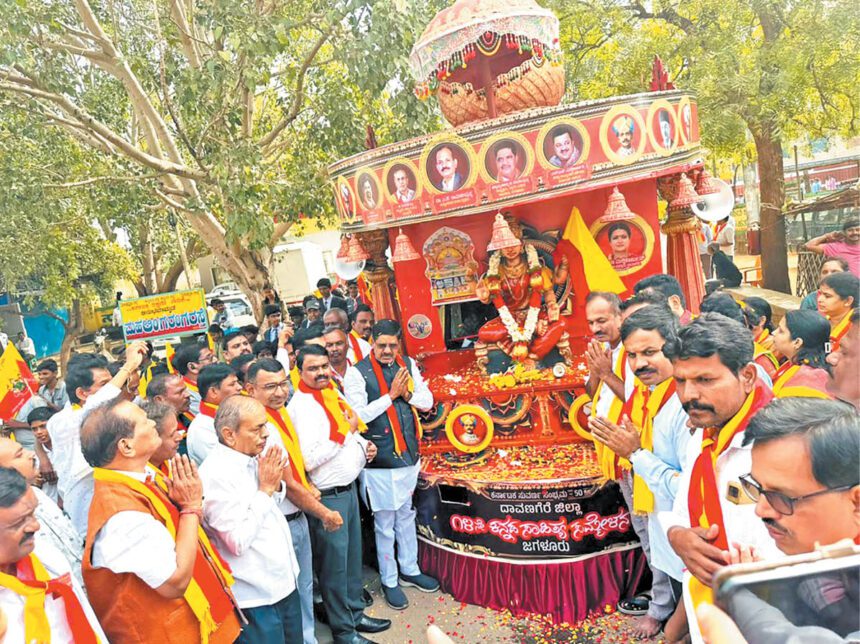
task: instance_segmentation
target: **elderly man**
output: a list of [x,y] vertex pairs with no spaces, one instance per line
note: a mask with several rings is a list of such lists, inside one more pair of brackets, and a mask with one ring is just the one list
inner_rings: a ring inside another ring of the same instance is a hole
[[394,195],[397,202],[400,203],[408,203],[412,201],[416,194],[415,190],[409,187],[409,176],[404,168],[399,168],[394,171],[393,176],[395,191]]
[[218,442],[214,426],[214,420],[219,404],[230,396],[240,393],[242,386],[238,379],[236,372],[229,366],[221,364],[215,364],[206,367],[199,373],[198,384],[202,398],[200,412],[194,419],[188,429],[187,441],[188,455],[197,465],[201,465],[211,450]]
[[71,404],[53,416],[46,424],[51,441],[51,457],[58,479],[58,489],[65,509],[82,538],[86,533],[89,508],[93,493],[92,470],[81,452],[80,429],[84,414],[100,404],[119,396],[130,375],[138,369],[147,352],[146,345],[142,343],[133,343],[126,352],[126,362],[112,379],[104,362],[93,356],[79,358],[70,369],[66,377],[67,389]]
[[209,347],[198,343],[182,345],[173,357],[172,365],[181,376],[190,396],[189,410],[194,416],[199,412],[201,396],[198,386],[198,375],[204,367],[215,363],[216,359],[214,354]]
[[81,448],[89,464],[94,468],[95,490],[91,506],[82,571],[90,601],[111,642],[233,642],[241,630],[229,588],[232,578],[200,527],[204,492],[195,465],[185,456],[174,458],[171,464],[172,477],[167,495],[156,485],[147,485],[148,463],[161,443],[153,421],[149,420],[143,410],[131,403],[118,398],[91,411],[81,428]]
[[50,541],[53,547],[65,557],[71,567],[77,581],[83,583],[80,570],[84,544],[83,539],[77,532],[71,521],[53,500],[48,497],[38,486],[39,471],[36,466],[34,454],[10,438],[0,438],[0,467],[15,469],[24,477],[32,488],[38,504],[34,513],[40,524],[36,537]]
[[289,396],[289,384],[285,370],[278,361],[270,359],[260,359],[249,368],[246,389],[250,396],[263,404],[268,418],[268,430],[270,435],[279,437],[289,456],[289,469],[285,470],[283,479],[286,486],[286,496],[280,504],[281,510],[288,520],[294,549],[299,563],[298,589],[302,608],[303,638],[304,644],[314,644],[313,582],[311,544],[307,515],[313,516],[322,523],[325,530],[336,531],[343,525],[343,519],[336,510],[331,510],[319,501],[319,491],[308,479],[298,434],[284,406]]
[[149,463],[154,469],[159,471],[166,477],[170,477],[169,463],[176,455],[181,441],[182,435],[178,428],[178,423],[175,411],[170,405],[154,401],[145,401],[141,406],[147,417],[155,423],[156,430],[161,440],[160,446],[153,454]]
[[[401,327],[394,320],[381,320],[373,328],[374,345],[371,354],[346,372],[344,383],[347,400],[368,428],[362,435],[377,447],[377,455],[362,473],[362,489],[373,513],[378,563],[385,600],[393,609],[402,610],[408,606],[408,600],[400,585],[414,587],[423,592],[435,592],[440,586],[436,580],[421,573],[417,563],[416,513],[412,501],[420,466],[417,410],[428,411],[433,405],[433,397],[413,360],[400,354]],[[395,534],[398,555],[395,561]]]
[[260,402],[245,396],[235,395],[228,398],[219,406],[214,425],[219,441],[199,470],[206,493],[204,508],[204,527],[229,564],[236,582],[233,589],[237,602],[248,622],[237,641],[247,643],[293,644],[302,641],[302,616],[297,584],[299,569],[293,548],[289,525],[279,506],[284,497],[283,472],[288,466],[288,459],[282,448],[276,444],[266,447],[269,436],[266,411]]
[[342,328],[345,333],[348,333],[350,329],[349,317],[344,309],[336,308],[331,308],[323,315],[322,320],[325,327],[336,326]]
[[325,344],[325,348],[328,355],[331,369],[331,377],[334,382],[340,391],[344,392],[344,379],[348,368],[354,364],[349,355],[347,336],[341,328],[337,326],[331,326],[325,328],[323,337]]
[[694,429],[672,511],[660,513],[659,518],[673,549],[685,564],[684,598],[691,634],[696,641],[700,638],[694,608],[710,598],[710,584],[716,571],[727,563],[725,554],[732,542],[754,546],[764,557],[772,557],[778,552],[764,525],[756,521],[753,506],[733,501],[740,498],[740,475],[748,473],[750,465],[750,448],[743,445],[744,433],[751,418],[773,399],[773,394],[760,378],[753,362],[753,342],[751,333],[745,326],[720,314],[707,313],[680,329],[676,346],[664,348],[672,361],[678,396],[689,416],[689,426]]
[[335,644],[359,644],[366,641],[359,632],[382,632],[390,627],[390,620],[376,619],[363,614],[361,567],[362,550],[357,497],[355,482],[365,465],[376,456],[376,447],[359,435],[359,418],[331,383],[329,360],[324,348],[309,344],[299,351],[296,362],[302,379],[286,410],[298,434],[304,466],[311,483],[318,489],[324,506],[342,517],[344,526],[330,533],[324,523],[314,516],[309,519],[321,591]]
[[638,380],[635,390],[624,406],[622,420],[616,424],[598,416],[588,422],[593,436],[633,466],[623,474],[621,487],[631,515],[647,515],[646,531],[638,535],[652,571],[651,599],[647,614],[638,619],[633,633],[640,638],[654,637],[672,614],[680,597],[683,564],[671,548],[659,523],[657,512],[671,510],[676,494],[679,475],[684,466],[690,434],[687,425],[688,418],[675,392],[672,363],[664,352],[664,346],[677,343],[677,321],[669,309],[661,304],[647,306],[630,315],[622,324],[621,334],[630,369]]
[[0,467],[0,611],[3,617],[3,635],[6,642],[71,642],[92,644],[108,641],[80,585],[70,574],[71,570],[63,554],[55,549],[49,540],[39,537],[40,523],[36,515],[39,502],[32,487],[20,472],[6,467]]

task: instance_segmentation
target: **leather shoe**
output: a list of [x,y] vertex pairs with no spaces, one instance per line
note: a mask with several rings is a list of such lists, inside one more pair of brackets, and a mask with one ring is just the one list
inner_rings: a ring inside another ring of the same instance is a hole
[[374,600],[370,592],[366,588],[362,588],[362,600],[365,608],[372,606],[374,602]]
[[378,633],[389,629],[391,625],[391,620],[374,618],[362,613],[362,616],[356,624],[355,629],[356,631],[364,633]]
[[353,637],[350,641],[350,644],[377,644],[373,641],[368,639],[357,633],[355,633]]

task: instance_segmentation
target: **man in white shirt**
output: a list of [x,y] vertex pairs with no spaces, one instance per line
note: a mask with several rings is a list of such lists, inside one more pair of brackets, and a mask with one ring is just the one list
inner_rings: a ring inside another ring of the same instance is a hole
[[353,366],[356,363],[350,358],[346,333],[338,326],[333,326],[324,328],[323,339],[325,342],[325,348],[329,358],[331,371],[331,377],[340,391],[344,393],[344,379],[349,367]]
[[612,423],[598,417],[591,420],[589,425],[594,437],[631,463],[635,477],[621,488],[631,514],[647,513],[647,532],[640,539],[652,571],[651,599],[647,614],[638,619],[633,633],[638,638],[650,638],[657,634],[673,612],[680,597],[683,564],[671,548],[657,518],[658,511],[672,509],[680,473],[684,466],[690,434],[687,425],[688,417],[674,391],[673,365],[663,352],[664,345],[677,342],[677,320],[667,306],[651,304],[633,313],[622,324],[621,333],[630,369],[640,382],[625,406],[621,422]]
[[197,381],[200,371],[206,366],[217,363],[214,352],[205,344],[194,343],[181,345],[172,358],[172,365],[182,378],[190,397],[188,409],[192,415],[198,414],[201,397]]
[[586,318],[592,337],[587,347],[585,356],[589,374],[586,384],[586,393],[594,397],[592,404],[592,414],[610,418],[610,408],[614,405],[619,408],[633,390],[633,375],[628,368],[621,340],[621,302],[616,294],[607,292],[592,292],[587,296],[585,306]]
[[322,521],[313,516],[309,520],[321,592],[336,644],[367,642],[359,633],[384,631],[390,627],[391,621],[372,618],[363,613],[362,586],[362,549],[356,481],[364,466],[376,456],[376,447],[358,434],[359,418],[331,384],[329,362],[325,349],[316,345],[306,345],[297,354],[297,364],[301,379],[299,387],[287,406],[287,411],[298,434],[306,472],[314,486],[319,490],[322,504],[342,517],[344,526],[333,532],[328,532]]
[[284,470],[285,496],[280,505],[282,513],[286,516],[290,529],[294,551],[299,563],[298,589],[302,608],[303,644],[315,644],[313,594],[313,570],[310,533],[307,516],[317,517],[327,531],[338,531],[344,523],[339,512],[331,510],[320,502],[319,491],[308,479],[296,430],[284,407],[289,395],[290,384],[283,365],[272,359],[261,359],[254,362],[248,370],[246,388],[248,395],[264,405],[268,419],[268,428],[271,439],[277,438],[289,454],[289,468]]
[[71,404],[52,417],[46,425],[51,439],[51,460],[58,478],[58,489],[64,508],[81,536],[86,534],[89,508],[93,493],[92,469],[84,458],[81,451],[80,430],[84,415],[95,407],[120,395],[123,387],[131,374],[138,369],[147,352],[146,344],[136,341],[126,350],[126,362],[112,379],[103,361],[92,355],[80,354],[78,359],[70,364],[69,372],[66,376],[67,390]]
[[219,404],[228,397],[241,392],[242,388],[235,371],[230,367],[221,363],[205,366],[199,373],[197,379],[197,386],[201,395],[200,411],[194,418],[189,426],[186,439],[188,455],[196,464],[201,465],[211,450],[218,442],[214,426],[214,420]]
[[[732,543],[752,546],[766,559],[779,554],[774,542],[761,522],[755,518],[755,507],[742,492],[740,476],[750,472],[750,447],[743,445],[745,429],[750,419],[773,398],[772,392],[761,380],[753,362],[753,340],[750,331],[741,323],[719,314],[706,313],[680,329],[676,346],[665,349],[673,363],[677,394],[689,416],[689,426],[695,430],[691,439],[672,510],[659,512],[659,519],[671,545],[685,565],[684,597],[690,633],[695,642],[701,640],[693,609],[699,604],[715,573],[728,562],[725,554]],[[704,507],[712,508],[706,515]]]
[[420,571],[417,561],[416,513],[412,501],[420,467],[417,410],[427,411],[433,407],[433,397],[414,361],[400,354],[401,326],[393,320],[381,320],[373,328],[374,345],[371,355],[347,370],[344,382],[346,398],[368,428],[362,435],[377,447],[377,456],[361,473],[362,496],[367,499],[373,512],[378,562],[384,595],[389,606],[397,610],[406,609],[408,601],[400,585],[414,587],[423,592],[434,592],[439,589],[438,581]]
[[371,337],[372,328],[375,322],[375,318],[372,308],[366,304],[360,303],[350,315],[350,335],[363,340],[369,344]]
[[235,582],[233,593],[248,622],[237,642],[291,644],[302,641],[302,612],[296,585],[299,568],[293,549],[289,526],[278,504],[284,499],[283,470],[289,466],[284,450],[274,444],[264,452],[269,434],[265,409],[261,403],[246,396],[235,395],[228,398],[219,406],[214,425],[219,441],[199,470],[205,491],[204,527],[230,566]]
[[[0,610],[4,617],[4,642],[75,642],[108,641],[76,577],[72,577],[69,564],[61,553],[54,548],[50,540],[41,536],[37,514],[39,501],[25,477],[15,469],[0,467]],[[47,591],[37,592],[38,584],[47,582]],[[29,600],[34,592],[40,600],[33,603]]]

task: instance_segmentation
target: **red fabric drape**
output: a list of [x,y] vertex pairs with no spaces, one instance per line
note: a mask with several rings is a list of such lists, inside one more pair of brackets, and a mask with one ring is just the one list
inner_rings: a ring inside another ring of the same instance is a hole
[[650,575],[645,558],[640,548],[609,552],[578,561],[558,563],[536,561],[528,565],[513,564],[502,560],[466,556],[419,541],[419,558],[422,571],[437,578],[443,589],[459,601],[495,609],[507,609],[517,616],[533,613],[550,615],[555,622],[575,623],[584,619],[593,611],[602,611],[606,605],[614,607],[620,598],[632,596],[650,585]]

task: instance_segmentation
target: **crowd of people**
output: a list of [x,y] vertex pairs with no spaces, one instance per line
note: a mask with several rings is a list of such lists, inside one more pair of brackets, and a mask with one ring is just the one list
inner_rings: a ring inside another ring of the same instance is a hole
[[[399,611],[409,606],[404,586],[432,594],[439,582],[419,570],[413,496],[419,469],[417,411],[430,409],[434,400],[414,361],[402,354],[400,324],[391,320],[374,321],[373,312],[354,291],[341,298],[332,294],[330,281],[320,280],[318,297],[306,298],[300,321],[294,309],[286,320],[276,296],[265,306],[265,327],[233,329],[224,315],[204,339],[180,344],[167,364],[155,364],[145,343],[130,344],[121,363],[93,354],[74,354],[61,381],[55,361],[39,363],[40,392],[0,444],[0,520],[3,530],[0,607],[7,618],[7,641],[315,642],[315,620],[328,622],[335,642],[368,642],[364,635],[388,630],[391,620],[370,617],[363,611],[373,600],[362,584],[363,553],[375,549],[385,603]],[[362,519],[372,524],[372,547],[363,545]]]
[[[586,389],[594,396],[589,424],[604,477],[618,482],[652,573],[650,591],[621,601],[618,609],[637,616],[636,635],[645,638],[664,632],[667,641],[703,640],[695,610],[700,604],[708,614],[715,574],[727,564],[776,559],[845,540],[860,544],[860,334],[857,309],[860,281],[854,274],[840,270],[823,278],[817,295],[817,310],[790,310],[774,326],[770,304],[760,297],[739,302],[722,290],[711,294],[701,303],[701,316],[690,314],[677,279],[661,274],[642,279],[625,302],[612,293],[591,292],[586,300],[586,315],[592,337],[585,356],[591,374]],[[818,621],[749,619],[739,627],[751,642],[832,642],[860,635],[856,609],[859,590],[855,581],[804,596],[810,615],[830,614],[853,604],[853,617],[829,621],[824,629]]]
[[[359,643],[391,626],[390,620],[370,617],[364,610],[373,600],[362,584],[362,555],[374,548],[385,604],[398,611],[409,605],[403,586],[434,593],[440,584],[419,569],[413,496],[420,466],[418,413],[434,405],[417,363],[404,353],[399,323],[377,319],[353,286],[341,296],[323,279],[301,307],[285,308],[271,288],[265,294],[264,327],[234,328],[217,301],[208,335],[179,345],[167,364],[156,364],[146,343],[130,343],[120,363],[87,353],[73,355],[61,380],[53,359],[38,364],[39,392],[7,425],[14,433],[0,442],[0,607],[6,619],[7,641],[144,642],[315,642],[315,620],[326,620],[336,643]],[[637,616],[636,635],[648,638],[663,630],[669,642],[699,636],[694,607],[708,595],[715,572],[731,563],[811,551],[817,545],[858,539],[860,520],[860,325],[856,322],[860,283],[838,258],[827,262],[815,306],[787,312],[775,326],[770,304],[758,297],[740,303],[721,290],[703,300],[699,317],[692,316],[676,278],[661,273],[640,281],[625,302],[613,293],[591,292],[584,305],[591,337],[585,356],[590,375],[585,387],[593,399],[589,424],[602,473],[621,489],[652,574],[650,593],[621,600],[619,609]],[[372,524],[371,544],[361,522]],[[782,624],[783,641],[794,631]]]

